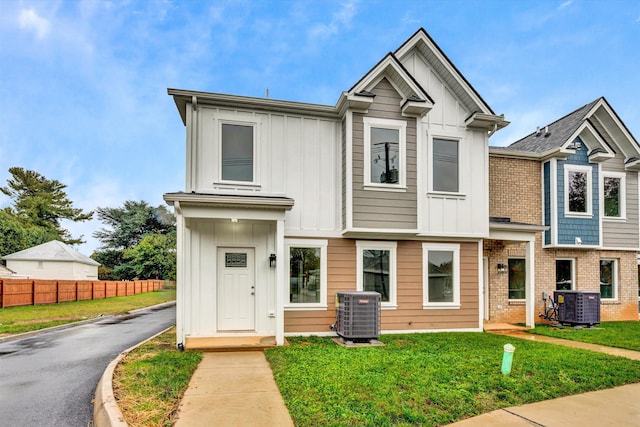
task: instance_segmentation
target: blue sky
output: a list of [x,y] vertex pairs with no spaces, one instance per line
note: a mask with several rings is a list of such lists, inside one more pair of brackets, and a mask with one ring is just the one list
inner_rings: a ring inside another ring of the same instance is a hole
[[[144,200],[154,205],[163,204],[162,193],[184,189],[185,131],[167,87],[262,97],[268,87],[270,98],[335,105],[341,91],[347,90],[385,54],[396,49],[419,28],[423,26],[497,114],[503,113],[512,125],[492,136],[491,145],[507,144],[601,96],[605,96],[636,138],[640,138],[640,1],[593,0],[493,1],[452,0],[448,1],[174,1],[168,0],[54,1],[5,0],[0,3],[0,185],[6,185],[9,167],[16,166],[32,169],[68,185],[67,192],[78,208],[118,207],[126,200]],[[75,236],[82,234],[88,242],[77,249],[89,255],[99,244],[90,235],[102,225],[96,220],[80,224],[65,224]],[[9,199],[0,196],[0,208],[9,205]]]

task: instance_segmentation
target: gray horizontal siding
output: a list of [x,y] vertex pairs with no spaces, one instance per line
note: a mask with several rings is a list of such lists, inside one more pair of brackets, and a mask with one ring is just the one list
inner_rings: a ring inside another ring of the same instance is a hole
[[637,248],[639,245],[639,211],[638,188],[638,174],[635,172],[629,172],[625,171],[623,157],[619,152],[615,158],[607,160],[602,164],[602,173],[604,176],[608,172],[626,173],[626,220],[603,220],[603,243],[604,247],[626,248]]
[[402,120],[407,122],[406,139],[406,176],[407,192],[401,192],[364,190],[364,162],[369,160],[364,151],[364,135],[363,114],[353,114],[353,161],[352,165],[353,183],[353,226],[357,228],[404,229],[417,229],[417,184],[416,161],[416,121],[402,116],[400,107],[401,97],[387,80],[383,79],[372,91],[376,96],[366,116],[387,119]]

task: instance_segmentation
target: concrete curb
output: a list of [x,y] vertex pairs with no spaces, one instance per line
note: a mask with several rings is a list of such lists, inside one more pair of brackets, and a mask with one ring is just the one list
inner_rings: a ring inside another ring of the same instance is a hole
[[[61,330],[92,323],[112,317],[116,317],[116,315],[107,315],[105,316],[97,317],[47,328],[32,331],[0,338],[0,344],[3,343],[39,335],[48,332]],[[127,313],[134,313],[148,309],[153,309],[168,306],[175,305],[176,301],[171,301],[130,311]]]
[[113,361],[111,361],[105,370],[97,386],[93,403],[94,404],[93,421],[95,427],[125,427],[128,425],[125,421],[122,413],[113,394],[113,375],[116,367],[129,352],[173,328],[173,325],[149,338],[121,352]]

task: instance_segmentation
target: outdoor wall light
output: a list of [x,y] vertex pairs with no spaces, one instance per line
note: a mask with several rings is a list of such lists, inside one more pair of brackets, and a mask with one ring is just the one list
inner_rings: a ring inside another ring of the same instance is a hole
[[237,223],[238,221],[238,219],[236,218],[232,218],[229,220],[233,223]]
[[269,264],[270,268],[275,268],[276,266],[276,255],[272,253],[272,254],[269,255]]
[[502,263],[498,263],[497,266],[497,270],[499,273],[503,273],[507,271],[507,267],[506,265]]

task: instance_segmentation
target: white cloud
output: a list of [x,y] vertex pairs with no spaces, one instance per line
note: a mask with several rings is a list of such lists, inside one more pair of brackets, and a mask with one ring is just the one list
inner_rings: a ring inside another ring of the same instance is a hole
[[573,3],[573,0],[568,0],[564,2],[557,8],[560,10],[561,10],[567,7]]
[[350,0],[350,1],[342,3],[340,8],[337,12],[333,14],[331,21],[328,24],[322,23],[317,24],[312,27],[309,33],[311,38],[326,38],[337,34],[340,29],[344,27],[348,27],[350,25],[353,18],[357,12],[357,5],[360,0]]
[[48,34],[50,30],[51,25],[49,21],[41,17],[36,13],[34,9],[22,9],[19,14],[19,24],[22,29],[34,31],[38,39],[44,39]]

